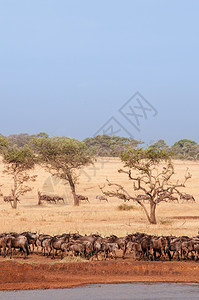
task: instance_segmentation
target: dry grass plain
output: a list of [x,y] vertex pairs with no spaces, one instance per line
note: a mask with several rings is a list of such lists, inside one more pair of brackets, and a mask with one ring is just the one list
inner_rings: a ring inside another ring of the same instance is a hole
[[[139,231],[151,234],[182,235],[186,235],[193,236],[199,233],[199,190],[198,186],[199,172],[199,163],[187,161],[174,161],[175,169],[174,182],[178,178],[182,180],[188,166],[192,178],[187,182],[186,188],[181,190],[191,194],[196,198],[196,203],[162,203],[157,208],[157,225],[150,225],[147,221],[144,212],[138,205],[132,202],[128,203],[134,205],[134,209],[129,211],[119,211],[118,206],[124,202],[115,198],[110,198],[108,203],[102,203],[94,197],[101,193],[98,186],[104,184],[107,178],[114,182],[119,182],[130,188],[131,183],[124,174],[120,174],[116,171],[123,166],[118,158],[99,158],[93,166],[86,167],[81,173],[77,187],[77,192],[89,197],[90,203],[83,203],[78,207],[74,207],[69,187],[64,185],[61,181],[53,178],[46,171],[37,166],[32,173],[38,175],[36,182],[32,184],[34,189],[22,197],[17,210],[12,209],[8,203],[4,203],[3,198],[0,199],[0,232],[17,232],[30,231],[39,233],[60,234],[64,232],[74,232],[78,231],[82,234],[88,234],[96,232],[104,236],[106,235],[115,234],[120,236]],[[37,191],[39,190],[49,194],[57,194],[65,197],[65,204],[44,204],[40,206],[37,205]],[[2,185],[1,189],[4,195],[9,195],[12,184],[11,179],[7,175],[3,173],[3,164],[0,162],[0,182]]]

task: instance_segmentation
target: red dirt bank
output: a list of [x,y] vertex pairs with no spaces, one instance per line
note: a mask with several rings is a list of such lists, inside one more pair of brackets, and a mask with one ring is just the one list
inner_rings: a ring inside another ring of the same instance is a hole
[[119,259],[115,261],[104,261],[84,262],[62,263],[49,264],[47,263],[35,263],[31,264],[26,262],[22,263],[14,261],[0,261],[0,290],[27,289],[37,289],[60,288],[73,287],[85,284],[104,283],[138,282],[190,282],[199,283],[199,263],[195,262],[158,262],[144,262],[127,259],[123,260]]

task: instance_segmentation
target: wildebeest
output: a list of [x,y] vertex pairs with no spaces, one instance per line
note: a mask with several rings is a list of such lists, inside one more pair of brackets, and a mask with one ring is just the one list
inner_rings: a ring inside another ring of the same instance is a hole
[[118,249],[121,249],[123,254],[122,257],[123,258],[124,258],[126,251],[126,246],[127,244],[126,237],[118,237],[114,235],[111,235],[111,236],[107,238],[107,242],[110,243],[117,243],[118,247]]
[[46,201],[48,203],[55,203],[56,205],[56,201],[53,196],[46,195],[44,194],[40,194],[42,193],[38,191],[38,202],[39,206],[42,202],[42,201]]
[[174,201],[172,202],[176,201],[178,203],[179,202],[178,198],[172,195],[171,195],[166,198],[166,202],[169,201],[167,202],[171,202]]
[[8,238],[12,236],[11,235],[4,233],[5,234],[1,234],[0,237],[0,252],[1,254],[3,249],[3,254],[4,258],[6,256],[6,252],[7,242]]
[[[66,251],[71,252],[73,256],[83,256],[85,251],[85,245],[84,245],[80,243],[74,242],[76,243],[68,243],[66,246],[63,244],[65,247]],[[63,246],[62,247],[63,249]]]
[[142,250],[141,243],[137,242],[138,241],[134,242],[130,241],[127,244],[127,252],[132,253],[133,253],[134,257],[134,259],[138,259],[136,258],[141,259],[142,257],[142,252],[143,254]]
[[13,256],[15,249],[19,249],[19,252],[23,252],[25,257],[30,254],[30,247],[37,246],[37,251],[33,252],[38,254],[53,258],[63,258],[64,254],[67,255],[79,256],[86,259],[99,259],[115,258],[127,256],[132,256],[133,259],[154,260],[194,260],[198,260],[199,250],[199,236],[192,237],[184,236],[177,237],[173,236],[162,236],[150,235],[143,233],[132,233],[122,237],[114,235],[103,237],[98,234],[82,235],[78,233],[65,233],[53,236],[46,234],[37,235],[36,233],[28,232],[23,232],[21,234],[14,232],[0,234],[0,255],[4,256],[8,255]]
[[12,258],[13,254],[13,249],[20,249],[24,254],[24,258],[25,258],[29,255],[28,242],[27,238],[25,236],[21,235],[20,235],[16,237],[9,237],[7,240],[6,246],[8,249],[7,253],[11,252],[10,253],[10,258]]
[[42,242],[46,239],[50,239],[53,237],[50,235],[44,234],[40,234],[37,238],[35,244],[37,248],[37,253],[39,253],[39,248],[41,248],[41,251],[44,252],[44,256],[45,254],[45,253],[43,249],[43,246]]
[[[27,239],[29,247],[30,246],[32,245],[32,250],[34,253],[34,248],[36,245],[37,238],[38,238],[36,233],[26,232],[24,232],[20,235],[24,235]],[[31,249],[30,250],[31,252]]]
[[61,235],[63,236],[56,236],[51,239],[50,244],[51,247],[50,254],[52,250],[53,255],[52,253],[52,258],[55,258],[55,254],[56,256],[58,251],[62,251],[61,245],[67,241],[68,243],[69,241],[69,235],[65,234]]
[[116,243],[105,243],[103,244],[104,248],[104,254],[105,260],[109,255],[110,257],[111,258],[116,258],[116,250],[119,249],[119,245]]
[[52,249],[51,244],[52,237],[46,237],[48,238],[44,238],[41,242],[42,251],[44,256],[46,255],[47,252],[47,256],[51,256],[50,255]]
[[77,199],[80,201],[87,201],[89,203],[90,202],[87,196],[79,195],[81,194],[76,194]]
[[170,255],[170,260],[174,258],[176,255],[177,257],[177,259],[180,260],[182,256],[182,242],[180,238],[179,238],[174,237],[170,239],[170,244],[169,249],[171,254],[172,252],[172,255]]
[[[9,195],[10,196],[4,196],[3,198],[4,202],[9,202],[9,203],[14,201],[14,197]],[[21,201],[16,197],[16,201],[19,202]]]
[[184,202],[186,201],[187,202],[192,202],[192,203],[196,202],[194,197],[193,196],[193,195],[188,194],[184,193],[180,195],[180,199]]
[[54,201],[57,203],[61,201],[64,203],[64,198],[56,195],[57,196],[53,196]]
[[98,199],[101,201],[99,202],[104,201],[108,202],[108,201],[107,197],[105,197],[101,195],[97,195],[96,198],[97,199]]
[[161,257],[165,258],[166,257],[166,253],[168,253],[169,247],[169,240],[168,242],[167,238],[161,237],[152,237],[150,243],[150,254],[152,255],[152,259],[155,260],[157,259],[157,253],[159,254],[159,258]]

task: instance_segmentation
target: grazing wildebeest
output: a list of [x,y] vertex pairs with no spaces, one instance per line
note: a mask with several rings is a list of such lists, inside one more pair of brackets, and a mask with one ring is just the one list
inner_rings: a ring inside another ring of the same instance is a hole
[[101,201],[99,202],[104,201],[108,202],[108,201],[107,197],[105,197],[101,195],[97,195],[96,198],[97,199],[98,199]]
[[89,200],[87,196],[82,196],[84,195],[77,194],[76,197],[77,197],[79,201],[87,201],[89,204]]
[[42,196],[41,192],[38,191],[38,202],[39,206],[42,202],[43,201],[45,201],[49,203],[55,203],[56,205],[56,201],[53,196],[45,195],[43,194]]
[[196,202],[194,197],[193,196],[189,194],[184,193],[180,195],[180,199],[184,202],[186,201],[187,202],[191,202],[192,203]]

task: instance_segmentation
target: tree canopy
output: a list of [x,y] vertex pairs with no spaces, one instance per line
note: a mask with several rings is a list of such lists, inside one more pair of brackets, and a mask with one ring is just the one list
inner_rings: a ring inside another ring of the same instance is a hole
[[34,138],[31,143],[38,156],[38,159],[41,165],[43,165],[51,174],[56,176],[64,181],[69,183],[73,196],[75,205],[79,205],[78,197],[77,199],[76,195],[76,190],[75,186],[77,177],[77,170],[93,162],[93,158],[89,151],[87,147],[84,143],[72,138],[60,137],[56,137],[50,138],[42,137],[40,138]]
[[26,144],[25,146],[20,148],[16,147],[11,147],[8,145],[2,152],[4,166],[4,172],[12,176],[13,182],[13,186],[11,190],[13,198],[13,205],[11,201],[11,204],[13,208],[17,208],[17,198],[22,195],[23,195],[27,192],[32,190],[32,188],[27,185],[27,182],[32,181],[34,181],[37,175],[31,176],[27,172],[34,168],[35,164],[37,160],[34,153],[31,148],[29,148]]

